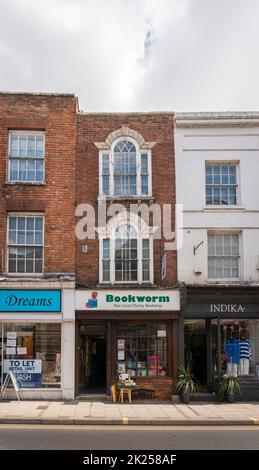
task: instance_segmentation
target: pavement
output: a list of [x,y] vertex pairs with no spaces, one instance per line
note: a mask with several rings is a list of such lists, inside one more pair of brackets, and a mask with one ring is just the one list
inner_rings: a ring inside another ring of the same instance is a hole
[[187,406],[186,404],[152,400],[148,401],[136,401],[131,404],[127,403],[113,403],[109,401],[21,401],[6,401],[0,401],[0,424],[30,424],[93,425],[162,425],[182,426],[189,425],[193,426],[224,425],[259,425],[259,402],[250,403],[238,402],[233,404],[212,402],[190,402]]

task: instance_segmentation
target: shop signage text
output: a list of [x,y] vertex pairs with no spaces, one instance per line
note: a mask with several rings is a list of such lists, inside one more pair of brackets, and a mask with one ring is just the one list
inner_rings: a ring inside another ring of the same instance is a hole
[[4,375],[10,371],[14,373],[20,388],[37,388],[41,387],[42,367],[42,360],[28,359],[21,359],[23,360],[15,359],[9,360],[4,360]]
[[179,291],[175,289],[175,290],[118,290],[114,291],[102,290],[95,291],[87,290],[80,290],[76,291],[76,311],[105,310],[141,310],[139,311],[148,310],[169,310],[176,311],[180,309],[180,295]]
[[126,302],[130,303],[155,302],[153,303],[159,302],[161,303],[166,302],[170,302],[170,297],[168,296],[151,296],[131,295],[131,294],[127,296],[118,296],[110,294],[106,295],[106,302]]
[[0,312],[61,312],[61,290],[0,290]]
[[245,312],[245,310],[246,310],[244,306],[236,304],[210,304],[210,311],[213,313],[222,313],[226,312],[231,313]]

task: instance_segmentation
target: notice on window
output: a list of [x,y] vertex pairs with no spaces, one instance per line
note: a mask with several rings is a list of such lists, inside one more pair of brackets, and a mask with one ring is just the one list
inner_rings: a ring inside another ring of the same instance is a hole
[[13,340],[8,339],[7,342],[7,347],[16,347],[16,340],[11,339]]
[[17,338],[17,332],[7,332],[7,339],[8,339],[12,340],[10,339],[16,340]]
[[125,351],[123,350],[118,350],[118,360],[123,360],[121,361],[125,360]]
[[27,347],[19,347],[21,348],[17,348],[17,355],[27,355]]
[[157,332],[157,336],[160,337],[166,337],[166,330],[158,330]]
[[118,363],[118,373],[121,374],[125,374],[126,369],[125,366],[125,362],[121,362],[123,363]]
[[6,349],[6,355],[15,355],[16,353],[16,348],[10,347],[12,348],[8,347]]
[[118,349],[119,350],[124,350],[125,348],[125,341],[124,339],[120,339],[117,341]]

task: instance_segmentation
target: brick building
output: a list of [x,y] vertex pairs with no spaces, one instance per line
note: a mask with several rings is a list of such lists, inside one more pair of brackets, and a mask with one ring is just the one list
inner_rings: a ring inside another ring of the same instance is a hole
[[[94,225],[99,229],[89,236],[81,230],[76,242],[76,392],[80,394],[100,392],[108,392],[110,384],[115,382],[119,373],[128,373],[139,386],[153,389],[156,397],[167,398],[171,395],[173,380],[177,372],[178,346],[179,291],[173,288],[176,283],[176,251],[166,249],[163,218],[171,219],[163,211],[165,205],[170,205],[169,213],[172,217],[172,226],[174,231],[175,180],[174,169],[174,139],[173,135],[174,113],[148,113],[112,114],[78,113],[77,118],[77,166],[76,187],[77,221],[85,221],[84,231],[89,229],[89,209],[83,204],[90,203],[95,220]],[[162,221],[157,221],[154,210],[155,205],[162,213]],[[105,215],[101,222],[96,219],[103,209]],[[145,216],[140,211],[144,204],[147,210]],[[156,238],[155,226],[162,229]]]
[[156,397],[167,399],[171,394],[177,371],[178,351],[178,319],[180,307],[180,294],[176,284],[177,272],[174,234],[175,216],[174,212],[175,196],[173,113],[91,114],[78,112],[76,96],[65,94],[0,93],[0,360],[2,385],[10,370],[17,374],[24,398],[56,398],[71,399],[82,394],[109,393],[109,386],[116,381],[120,373],[127,373],[141,386],[153,389]]
[[75,278],[74,209],[75,201],[75,145],[77,100],[72,94],[59,94],[0,93],[0,300],[0,313],[1,341],[0,345],[1,383],[11,365],[15,372],[28,373],[27,380],[22,382],[24,397],[32,397],[72,398],[74,394],[74,381],[69,372],[74,369],[74,361],[70,352],[74,345],[73,298],[74,294]]

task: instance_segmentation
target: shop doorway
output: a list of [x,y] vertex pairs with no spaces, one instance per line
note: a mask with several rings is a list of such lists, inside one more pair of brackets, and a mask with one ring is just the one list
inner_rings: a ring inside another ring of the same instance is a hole
[[98,334],[80,334],[80,377],[79,390],[80,394],[104,394],[106,390],[106,350],[107,348],[105,335]]
[[80,341],[81,345],[80,349],[81,355],[81,375],[80,394],[101,394],[105,393],[106,385],[106,339],[96,335],[80,335]]
[[207,336],[206,332],[205,321],[201,320],[186,320],[185,323],[185,364],[192,365],[192,371],[195,377],[198,381],[200,385],[200,390],[206,390],[207,386]]

